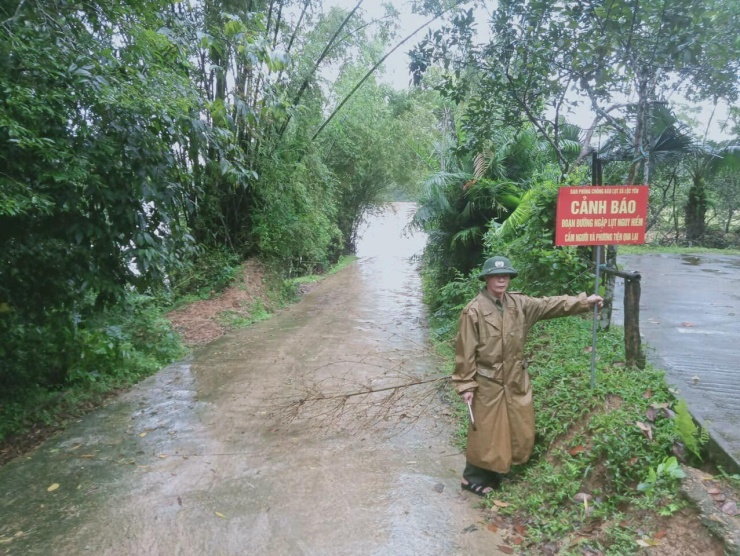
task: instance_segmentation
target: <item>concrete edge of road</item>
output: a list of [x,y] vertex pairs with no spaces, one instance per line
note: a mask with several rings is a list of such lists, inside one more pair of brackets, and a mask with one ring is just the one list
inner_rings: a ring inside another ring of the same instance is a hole
[[709,438],[708,443],[708,451],[710,459],[721,468],[726,474],[740,474],[740,463],[732,454],[731,446],[709,425],[700,421],[694,417],[699,424],[707,430]]
[[[681,495],[693,505],[699,513],[700,521],[711,533],[723,543],[725,556],[740,556],[740,516],[732,516],[724,513],[715,500],[708,492],[706,481],[711,481],[717,478],[707,474],[698,469],[686,466],[682,466],[686,476],[682,481],[680,489]],[[701,421],[692,415],[699,424],[706,429],[709,437],[707,449],[709,458],[727,474],[736,474],[740,472],[740,464],[733,456],[728,443],[708,424]]]
[[[689,412],[696,423],[706,430],[709,438],[707,448],[710,459],[723,469],[724,472],[730,474],[740,474],[740,462],[733,454],[732,448],[727,441],[722,438],[719,432],[714,429],[711,424],[699,419],[692,410],[690,403],[687,401]],[[651,354],[646,354],[647,359],[653,364],[655,368],[661,369],[666,373],[666,364],[659,355],[653,353]],[[644,351],[646,344],[645,337],[641,335],[641,339]]]
[[686,476],[681,483],[681,493],[699,512],[701,522],[709,531],[723,543],[725,556],[740,556],[740,519],[726,514],[719,508],[714,498],[709,494],[705,482],[714,478],[692,467],[682,466]]

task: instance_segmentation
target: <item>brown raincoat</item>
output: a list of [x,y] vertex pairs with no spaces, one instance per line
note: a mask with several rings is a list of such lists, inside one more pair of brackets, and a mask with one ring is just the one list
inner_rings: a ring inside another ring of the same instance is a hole
[[589,310],[587,295],[534,298],[515,292],[504,293],[503,312],[495,305],[495,299],[485,288],[462,310],[456,342],[456,363],[452,381],[458,393],[475,388],[472,407],[478,431],[469,428],[466,457],[468,462],[476,466],[501,473],[508,473],[512,464],[521,464],[529,459],[534,445],[535,427],[531,385],[524,358],[524,347],[528,330],[540,320],[583,313]]

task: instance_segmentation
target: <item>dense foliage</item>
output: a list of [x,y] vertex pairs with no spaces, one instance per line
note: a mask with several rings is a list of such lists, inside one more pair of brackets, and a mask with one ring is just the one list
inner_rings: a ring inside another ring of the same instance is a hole
[[117,378],[153,370],[178,352],[174,335],[148,310],[148,300],[132,295],[134,286],[142,292],[163,280],[167,272],[192,249],[182,215],[184,197],[181,185],[186,168],[173,157],[173,145],[183,141],[191,125],[184,117],[197,103],[198,95],[188,78],[186,53],[164,35],[152,30],[168,23],[156,4],[106,8],[89,4],[50,3],[35,9],[18,7],[0,28],[0,87],[4,91],[0,105],[0,259],[0,382],[4,383],[3,396],[16,396],[19,389],[52,389],[68,383],[97,381],[107,374]]
[[[419,150],[430,142],[432,95],[395,92],[371,77],[355,88],[365,70],[374,67],[395,36],[394,19],[366,22],[361,11],[326,10],[301,0],[185,3],[132,1],[120,3],[46,0],[39,2],[0,1],[0,223],[0,403],[4,409],[0,439],[26,422],[19,405],[5,411],[21,401],[53,400],[59,392],[78,387],[108,388],[133,381],[182,353],[176,336],[161,318],[162,310],[180,298],[211,294],[228,284],[245,258],[259,256],[279,275],[297,275],[326,267],[352,248],[358,226],[365,214],[391,195],[413,190]],[[340,115],[324,126],[327,114],[341,105]]]

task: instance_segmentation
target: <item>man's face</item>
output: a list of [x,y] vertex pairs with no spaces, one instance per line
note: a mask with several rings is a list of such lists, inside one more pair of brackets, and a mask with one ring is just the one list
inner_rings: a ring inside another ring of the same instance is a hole
[[497,275],[486,276],[486,286],[488,291],[495,297],[500,298],[504,295],[510,283],[511,276],[506,274],[501,274]]

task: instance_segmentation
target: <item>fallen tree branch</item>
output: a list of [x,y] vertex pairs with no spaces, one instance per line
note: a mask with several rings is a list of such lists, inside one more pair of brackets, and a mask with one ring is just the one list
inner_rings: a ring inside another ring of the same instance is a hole
[[369,389],[362,391],[324,396],[320,396],[309,398],[303,398],[294,403],[302,404],[308,402],[342,399],[353,397],[366,395],[404,388],[441,381],[449,378],[448,376],[444,376],[431,379],[411,382],[377,389]]

